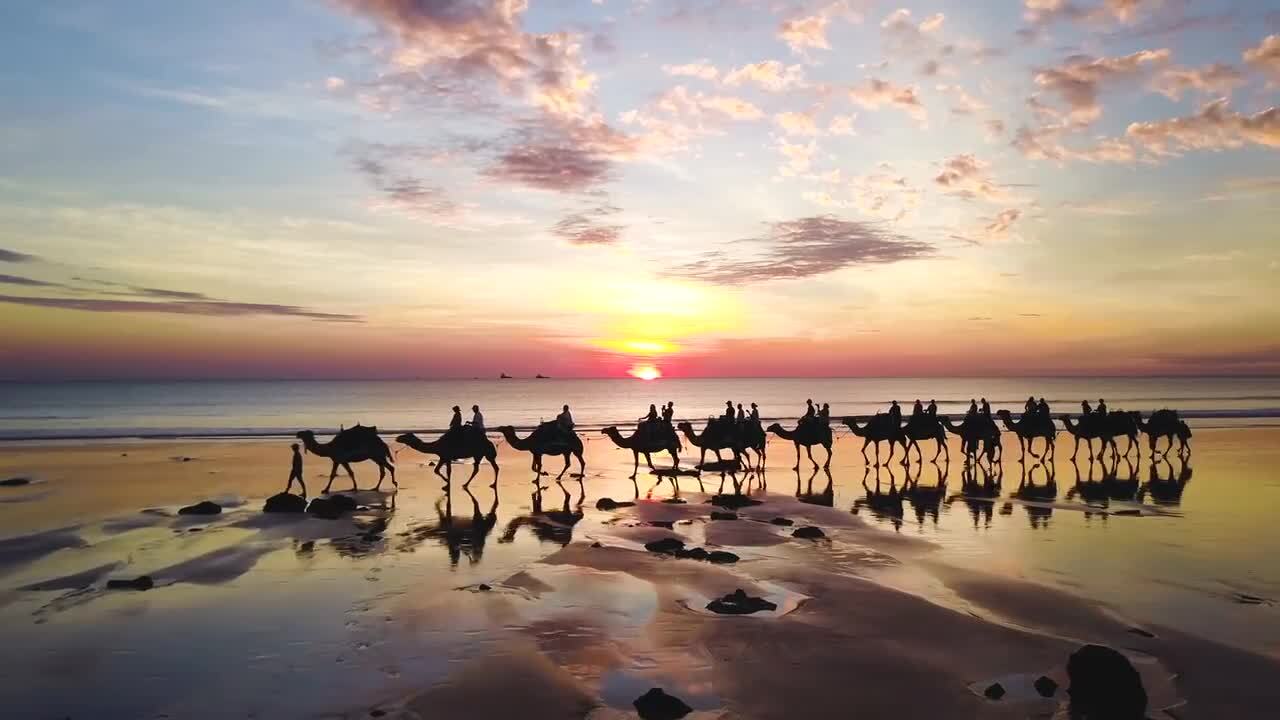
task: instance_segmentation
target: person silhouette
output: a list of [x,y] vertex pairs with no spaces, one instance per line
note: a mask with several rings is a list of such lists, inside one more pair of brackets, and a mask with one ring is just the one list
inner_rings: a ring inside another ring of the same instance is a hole
[[971,398],[971,402],[968,410],[966,414],[966,418],[976,416],[978,413],[978,408],[977,401]]
[[651,403],[647,415],[639,418],[639,422],[653,422],[659,419],[658,413],[655,405]]
[[817,415],[820,422],[829,425],[830,421],[830,411],[828,403],[823,403]]
[[291,444],[292,458],[291,469],[288,484],[285,491],[287,493],[290,491],[295,480],[299,483],[302,489],[302,497],[306,498],[307,492],[303,476],[303,458],[298,443]]
[[806,401],[807,409],[802,419],[802,422],[814,419],[816,412],[812,399],[807,399]]
[[567,404],[562,407],[562,412],[557,416],[556,421],[559,427],[566,432],[572,432],[574,428],[574,421],[570,411],[570,407]]
[[930,417],[936,417],[937,413],[937,407],[936,400],[931,399],[926,411]]
[[662,409],[661,417],[664,422],[671,425],[674,413],[674,405],[673,401],[669,401]]
[[736,419],[738,423],[744,422],[746,418],[743,406],[741,403],[737,403]]
[[901,409],[897,401],[893,400],[889,409],[888,413],[890,417],[897,425],[901,425],[902,413]]
[[734,406],[732,401],[726,401],[726,409],[722,416],[724,420],[729,421],[733,421],[735,417]]
[[750,420],[755,423],[759,423],[760,419],[758,407],[756,403],[752,402],[750,405],[751,409],[750,416]]
[[917,399],[914,403],[912,413],[912,418],[917,418],[923,414],[924,412],[923,406],[921,400]]
[[1034,396],[1029,396],[1024,406],[1024,414],[1030,415],[1036,413],[1036,404]]
[[1105,417],[1107,414],[1107,407],[1104,399],[1100,398],[1097,406],[1095,412],[1100,416]]
[[1045,398],[1041,397],[1038,402],[1036,408],[1041,417],[1050,418],[1050,407]]
[[469,424],[474,433],[478,434],[478,436],[483,437],[485,433],[485,426],[483,416],[478,405],[473,405],[472,408],[473,412],[473,416]]
[[449,426],[449,430],[455,430],[461,428],[462,424],[462,417],[460,407],[455,405],[452,409],[453,414]]
[[1086,416],[1092,414],[1092,409],[1087,400],[1082,400],[1081,402],[1082,414]]
[[991,408],[988,402],[984,396],[981,400],[981,413],[986,416],[991,416]]

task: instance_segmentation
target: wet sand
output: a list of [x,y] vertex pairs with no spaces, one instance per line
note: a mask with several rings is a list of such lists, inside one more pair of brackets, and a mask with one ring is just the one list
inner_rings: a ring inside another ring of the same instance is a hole
[[[1071,464],[1069,443],[1061,440],[1056,464],[1023,466],[1008,435],[1003,473],[967,472],[953,446],[954,463],[868,470],[850,438],[839,440],[830,473],[792,470],[792,446],[773,439],[767,474],[679,478],[679,489],[644,472],[630,482],[631,454],[594,437],[588,443],[586,480],[533,479],[526,456],[501,445],[498,488],[487,468],[465,489],[469,465],[455,465],[453,487],[444,489],[423,455],[399,451],[399,493],[357,492],[362,509],[339,520],[261,514],[262,499],[284,488],[289,456],[287,440],[6,445],[0,453],[0,478],[27,476],[32,484],[0,488],[0,611],[8,640],[0,649],[0,705],[15,717],[459,717],[592,718],[635,717],[632,701],[655,686],[691,705],[694,718],[893,717],[1047,718],[1064,713],[1065,692],[1050,700],[1013,694],[998,702],[982,698],[980,689],[996,679],[1011,687],[1045,673],[1066,686],[1065,659],[1085,641],[1124,650],[1144,677],[1153,718],[1271,717],[1280,698],[1280,584],[1272,513],[1280,503],[1280,428],[1197,431],[1191,472],[1179,464]],[[707,612],[706,602],[740,588],[777,604],[777,611],[733,618]],[[741,557],[724,565],[646,553],[644,543],[668,537]],[[760,503],[737,509],[737,520],[711,520],[713,494],[737,490]],[[150,575],[157,586],[144,592],[105,589],[108,580]],[[225,506],[218,516],[178,516],[177,508],[207,498]],[[307,484],[313,495],[323,487],[329,469],[308,455]],[[377,471],[368,463],[355,467],[362,488],[372,486]],[[822,528],[823,540],[792,538],[801,525]],[[597,511],[602,496],[636,505]]]

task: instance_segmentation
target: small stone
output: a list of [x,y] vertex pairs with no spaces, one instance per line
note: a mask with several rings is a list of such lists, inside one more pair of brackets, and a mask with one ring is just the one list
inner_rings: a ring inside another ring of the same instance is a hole
[[680,505],[688,502],[681,498],[669,498],[661,501],[664,504]]
[[1142,720],[1145,716],[1148,699],[1139,674],[1126,657],[1114,649],[1098,645],[1086,645],[1072,654],[1067,664],[1067,672],[1070,682],[1068,692],[1073,716],[1114,720]]
[[1050,678],[1042,675],[1035,681],[1034,686],[1038,694],[1046,698],[1050,698],[1054,696],[1058,688],[1057,682]]
[[477,590],[483,592],[487,592],[491,590],[491,586],[485,583],[481,583],[477,586]]
[[710,504],[731,509],[739,509],[743,507],[753,506],[762,504],[761,502],[739,494],[720,494],[710,497]]
[[356,510],[358,506],[355,500],[349,496],[342,494],[333,494],[328,496],[328,500],[334,504],[341,512],[352,512]]
[[598,541],[594,542],[589,546],[592,548],[603,548],[604,546]]
[[183,507],[178,510],[178,515],[214,515],[222,513],[222,508],[219,504],[206,500],[193,505]]
[[689,559],[702,561],[707,559],[708,553],[704,548],[692,548],[683,550],[677,552],[676,556],[683,559]]
[[659,540],[650,542],[645,544],[645,549],[651,553],[675,555],[684,549],[684,542],[675,538],[666,538]]
[[288,493],[279,493],[266,499],[262,512],[271,513],[301,513],[305,511],[307,507],[307,503],[306,498]]
[[692,708],[679,699],[667,694],[661,688],[653,688],[632,703],[642,720],[679,720],[692,712]]
[[118,579],[108,580],[106,587],[111,589],[145,591],[154,588],[154,583],[151,577],[145,575],[131,580]]
[[791,526],[794,524],[792,520],[782,517],[775,517],[769,522],[772,524],[778,526]]
[[826,538],[825,534],[820,528],[813,526],[804,526],[793,531],[792,536],[796,538],[816,540]]
[[674,525],[674,521],[651,521],[648,523],[650,526],[668,529],[672,529]]
[[984,690],[984,696],[992,700],[999,700],[1004,697],[1006,691],[1000,683],[994,683]]
[[762,611],[773,611],[777,609],[776,604],[760,598],[747,595],[744,590],[739,589],[727,595],[708,603],[706,609],[718,614],[735,615],[742,615],[751,614]]
[[738,520],[739,516],[733,512],[712,511],[709,517],[713,520]]
[[310,515],[324,519],[332,520],[337,519],[348,512],[355,509],[355,503],[351,498],[341,495],[336,495],[328,498],[314,498],[307,507],[306,511]]
[[0,486],[9,487],[16,487],[28,485],[33,481],[29,478],[25,477],[12,477],[0,481]]
[[379,709],[374,709],[369,712],[371,717],[382,717],[386,715],[386,711]]
[[625,501],[616,501],[607,497],[597,500],[596,509],[604,511],[610,511],[625,507],[631,507],[635,505],[635,502]]
[[739,556],[731,552],[718,550],[716,551],[711,551],[707,553],[706,561],[716,564],[732,564],[738,562]]

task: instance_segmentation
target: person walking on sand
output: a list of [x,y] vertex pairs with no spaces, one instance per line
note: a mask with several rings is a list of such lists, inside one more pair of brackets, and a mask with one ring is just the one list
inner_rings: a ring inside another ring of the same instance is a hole
[[298,444],[294,442],[291,446],[292,452],[292,461],[288,484],[285,491],[287,493],[290,491],[295,480],[298,482],[302,490],[302,497],[306,498],[307,492],[303,476],[303,458]]

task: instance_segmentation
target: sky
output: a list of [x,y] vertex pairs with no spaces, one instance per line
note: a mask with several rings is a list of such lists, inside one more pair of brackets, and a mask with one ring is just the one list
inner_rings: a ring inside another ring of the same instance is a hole
[[973,0],[969,2],[838,0],[322,0],[60,2],[7,5],[0,36],[0,379],[289,378],[433,378],[544,374],[565,377],[1280,374],[1280,0]]

